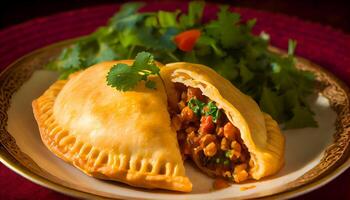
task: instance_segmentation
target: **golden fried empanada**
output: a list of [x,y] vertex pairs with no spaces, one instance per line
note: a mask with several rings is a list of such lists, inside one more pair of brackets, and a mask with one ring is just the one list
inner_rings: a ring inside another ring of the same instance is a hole
[[176,133],[170,126],[170,118],[167,108],[167,98],[162,81],[157,75],[149,78],[156,82],[157,90],[146,88],[143,83],[139,83],[133,91],[121,92],[107,85],[106,76],[111,67],[118,63],[132,64],[132,61],[119,61],[117,62],[103,62],[73,75],[67,80],[60,80],[55,83],[40,97],[33,101],[33,108],[43,142],[55,154],[62,159],[72,164],[87,174],[99,178],[119,181],[134,186],[149,188],[159,188],[186,192],[191,191],[192,187],[190,180],[186,177],[183,162],[177,142]]
[[60,80],[55,83],[40,97],[33,101],[33,111],[38,124],[43,142],[54,154],[75,166],[87,174],[99,178],[119,181],[136,187],[157,188],[187,192],[191,191],[192,185],[185,172],[182,158],[191,157],[200,169],[211,176],[228,178],[238,183],[250,179],[259,179],[277,172],[283,166],[285,140],[277,124],[269,115],[262,112],[254,100],[242,93],[228,81],[206,66],[182,62],[169,64],[163,67],[157,63],[160,68],[160,76],[149,76],[156,84],[156,89],[148,89],[142,81],[132,91],[122,92],[107,85],[106,76],[111,67],[118,63],[131,65],[133,61],[124,61],[104,62],[72,75],[68,80]]

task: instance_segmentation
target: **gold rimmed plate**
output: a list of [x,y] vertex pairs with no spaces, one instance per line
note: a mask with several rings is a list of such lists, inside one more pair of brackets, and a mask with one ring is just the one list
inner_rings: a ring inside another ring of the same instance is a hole
[[[234,184],[228,188],[216,191],[212,190],[213,180],[202,173],[190,163],[186,163],[186,171],[193,184],[193,191],[187,194],[171,192],[162,190],[151,190],[139,189],[115,182],[99,180],[88,176],[56,157],[47,149],[41,141],[39,132],[32,113],[31,101],[41,95],[59,76],[54,72],[43,69],[47,62],[58,55],[62,48],[70,44],[76,40],[68,40],[35,51],[21,58],[12,64],[0,74],[1,127],[0,132],[0,161],[19,174],[38,184],[69,195],[83,197],[98,198],[171,199],[255,198],[290,197],[296,196],[317,188],[328,182],[344,171],[350,166],[349,153],[350,131],[350,105],[349,88],[330,73],[318,66],[302,58],[298,58],[297,67],[315,73],[318,82],[315,94],[310,98],[311,106],[316,115],[319,127],[283,131],[286,137],[286,162],[282,170],[277,174],[257,182],[252,181],[242,184]],[[284,54],[279,50],[271,47],[271,50]]]

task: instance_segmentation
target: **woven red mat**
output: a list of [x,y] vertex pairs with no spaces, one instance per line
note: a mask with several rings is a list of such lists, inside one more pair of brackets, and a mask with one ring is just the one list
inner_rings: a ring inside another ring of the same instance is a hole
[[[243,19],[256,18],[258,23],[253,31],[257,33],[264,31],[271,34],[272,44],[283,49],[287,49],[288,39],[291,38],[297,40],[298,44],[296,52],[297,55],[307,58],[329,70],[350,85],[350,36],[328,27],[313,23],[303,21],[299,19],[277,14],[270,13],[244,8],[235,8],[233,9],[241,13]],[[54,15],[43,18],[38,18],[0,31],[0,70],[4,69],[11,63],[22,56],[34,50],[56,42],[88,34],[95,30],[99,26],[104,25],[107,21],[118,9],[120,5],[105,5],[96,7],[86,8]],[[37,185],[19,176],[1,164],[0,165],[0,199],[69,199],[71,198]],[[330,183],[308,194],[298,197],[301,199],[321,199],[325,198],[344,199],[350,199],[350,170],[348,170]],[[148,3],[143,11],[152,11],[160,9],[169,10],[179,9],[186,10],[187,4],[182,2],[174,3]],[[217,6],[211,5],[206,8],[205,13],[205,19],[208,20],[214,17],[217,10]]]

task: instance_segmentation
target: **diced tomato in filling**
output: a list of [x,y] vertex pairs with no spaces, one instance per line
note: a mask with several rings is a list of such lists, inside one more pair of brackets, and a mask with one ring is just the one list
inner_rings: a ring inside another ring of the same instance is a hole
[[214,124],[212,116],[208,115],[210,116],[202,116],[200,122],[200,124],[199,133],[203,135],[208,134],[214,133],[213,132],[215,128],[215,124]]
[[[178,101],[177,108],[173,108],[170,113],[172,113],[172,124],[177,132],[178,139],[182,154],[185,160],[189,155],[195,160],[200,160],[200,165],[218,177],[223,177],[238,183],[249,179],[249,169],[253,164],[249,165],[250,155],[240,136],[240,130],[232,124],[224,113],[222,109],[215,107],[213,112],[210,112],[209,104],[210,100],[202,94],[201,90],[197,88],[187,87],[182,84],[176,83],[175,88],[177,91]],[[197,101],[197,105],[190,105],[190,99]]]

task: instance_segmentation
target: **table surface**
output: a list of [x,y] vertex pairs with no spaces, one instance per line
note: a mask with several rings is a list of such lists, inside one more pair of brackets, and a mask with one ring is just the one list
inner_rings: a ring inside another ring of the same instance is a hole
[[[308,58],[321,65],[337,75],[349,84],[350,70],[347,63],[350,63],[350,36],[331,28],[293,18],[250,9],[236,8],[236,11],[240,12],[244,19],[255,17],[259,20],[254,32],[267,31],[272,36],[272,44],[281,48],[286,48],[288,38],[293,38],[297,40],[299,45],[296,53],[301,56]],[[38,18],[19,25],[9,27],[0,31],[0,61],[0,69],[2,69],[19,57],[33,50],[55,42],[70,38],[87,34],[91,32],[97,27],[104,24],[109,17],[117,10],[118,5],[109,5],[107,6],[96,6],[72,11],[53,15],[49,17]],[[16,174],[0,163],[0,199],[70,199],[72,198],[44,188],[33,183]],[[325,198],[350,199],[350,168],[341,175],[326,185],[296,199],[320,199]],[[163,5],[164,8],[169,9],[178,8],[177,4],[168,3]],[[150,9],[156,9],[158,5],[154,4],[147,5]],[[183,9],[186,5],[181,4],[179,7]],[[208,15],[212,14],[214,11],[210,9]]]
[[[293,16],[296,16],[302,19],[332,26],[333,27],[344,31],[350,34],[350,23],[349,0],[331,0],[333,1],[326,0],[300,1],[290,0],[263,0],[265,1],[257,0],[251,0],[247,1],[237,0],[206,0],[210,2],[231,4],[231,5],[236,6],[252,8],[260,10],[265,10],[270,12],[281,13]],[[33,19],[32,18],[45,16],[64,11],[73,10],[79,8],[110,3],[114,3],[116,0],[66,0],[54,1],[50,0],[30,1],[23,1],[3,0],[0,9],[0,29],[9,26]],[[118,2],[127,2],[127,0],[118,0]],[[162,2],[168,1],[170,0],[162,0]],[[185,0],[177,0],[180,1],[187,1]]]

